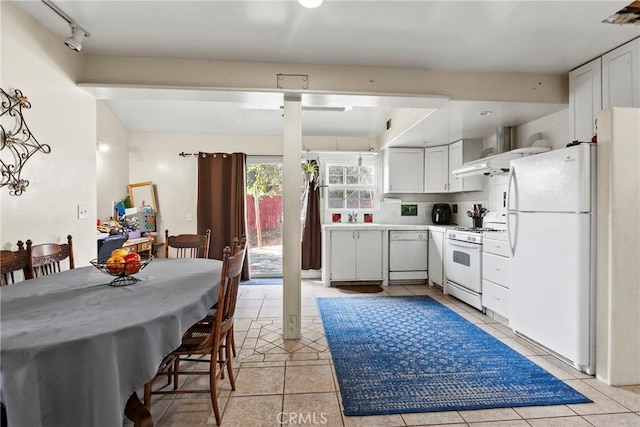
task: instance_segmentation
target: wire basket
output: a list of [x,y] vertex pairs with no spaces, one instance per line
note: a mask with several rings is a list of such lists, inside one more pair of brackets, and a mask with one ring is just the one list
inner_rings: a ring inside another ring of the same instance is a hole
[[89,262],[100,271],[106,274],[115,277],[109,284],[111,286],[127,286],[135,283],[141,280],[133,276],[134,275],[143,269],[153,260],[153,256],[149,256],[148,258],[142,258],[139,260],[117,263],[99,262],[97,258]]

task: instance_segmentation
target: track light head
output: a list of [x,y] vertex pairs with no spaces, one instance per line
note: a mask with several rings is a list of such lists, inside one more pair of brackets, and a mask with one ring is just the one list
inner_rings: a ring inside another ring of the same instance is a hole
[[77,26],[72,25],[71,28],[72,33],[70,37],[66,39],[65,44],[70,48],[75,51],[80,51],[82,47],[82,41],[86,34],[84,30]]

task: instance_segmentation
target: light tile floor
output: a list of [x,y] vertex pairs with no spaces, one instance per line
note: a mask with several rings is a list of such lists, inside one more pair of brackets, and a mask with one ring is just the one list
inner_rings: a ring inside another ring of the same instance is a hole
[[[420,426],[533,426],[537,427],[558,426],[640,426],[640,386],[611,387],[563,363],[539,348],[518,337],[508,328],[467,305],[445,295],[439,289],[421,285],[389,286],[383,293],[363,294],[325,287],[318,281],[302,281],[302,339],[298,341],[282,340],[282,286],[274,285],[240,287],[236,317],[236,343],[239,353],[234,364],[237,391],[231,392],[227,380],[221,381],[219,403],[224,410],[222,425],[243,427],[312,425],[333,427]],[[595,402],[586,404],[407,414],[361,417],[347,417],[342,414],[339,388],[316,302],[316,297],[349,297],[355,295],[413,295],[431,296],[572,386]],[[154,396],[152,414],[157,427],[215,425],[211,404],[207,395]],[[183,380],[183,387],[188,388],[194,379]]]

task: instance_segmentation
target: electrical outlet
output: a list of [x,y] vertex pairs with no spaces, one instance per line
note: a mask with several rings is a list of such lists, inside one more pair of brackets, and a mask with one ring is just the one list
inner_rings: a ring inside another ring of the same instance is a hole
[[186,216],[186,221],[188,222],[192,222],[192,215],[191,213],[187,213]]

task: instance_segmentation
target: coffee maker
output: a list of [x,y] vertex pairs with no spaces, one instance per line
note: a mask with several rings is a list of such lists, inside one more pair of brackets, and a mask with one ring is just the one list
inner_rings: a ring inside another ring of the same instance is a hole
[[442,225],[447,225],[451,224],[451,209],[449,204],[441,203],[436,203],[433,207],[431,217],[433,224]]

